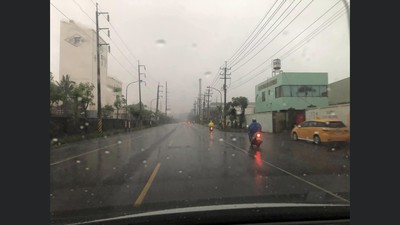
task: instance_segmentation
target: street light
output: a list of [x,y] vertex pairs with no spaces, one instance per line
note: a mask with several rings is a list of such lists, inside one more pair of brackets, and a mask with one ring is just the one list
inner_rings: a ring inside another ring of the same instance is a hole
[[210,88],[219,92],[220,94],[220,103],[221,107],[220,105],[221,109],[221,112],[226,110],[222,108],[222,95],[221,91],[213,87],[209,86],[206,87],[209,88]]
[[125,96],[126,104],[126,119],[128,119],[128,89],[129,85],[134,84],[132,83],[136,83],[140,81],[141,82],[143,82],[143,80],[136,80],[138,81],[134,81],[130,83],[126,86],[126,98]]

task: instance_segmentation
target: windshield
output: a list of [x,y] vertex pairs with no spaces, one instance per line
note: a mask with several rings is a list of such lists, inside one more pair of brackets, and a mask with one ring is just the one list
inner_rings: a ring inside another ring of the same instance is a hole
[[[290,1],[282,0],[112,0],[76,0],[70,1],[50,0],[50,127],[49,131],[50,153],[50,212],[52,224],[65,224],[158,212],[162,210],[181,210],[193,207],[190,212],[207,209],[212,213],[222,209],[261,207],[278,207],[278,214],[284,215],[289,209],[300,208],[334,205],[350,205],[350,132],[334,132],[328,137],[299,128],[300,123],[304,128],[309,125],[303,122],[323,118],[335,119],[323,126],[350,128],[350,111],[349,2],[344,0],[315,1],[311,0]],[[261,135],[253,135],[261,127]],[[258,126],[250,126],[253,119]],[[242,211],[241,216],[249,215]]]

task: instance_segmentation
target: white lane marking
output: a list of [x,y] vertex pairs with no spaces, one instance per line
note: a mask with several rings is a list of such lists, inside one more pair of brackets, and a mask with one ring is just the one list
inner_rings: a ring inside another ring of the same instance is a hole
[[119,145],[118,144],[117,142],[116,144],[114,144],[102,147],[88,152],[84,153],[71,157],[65,159],[51,164],[49,165],[51,166],[67,161],[81,156],[95,152],[115,145]]
[[[308,184],[329,194],[344,201],[348,203],[350,203],[349,200],[348,200],[337,195],[321,187],[306,180],[285,170],[274,165],[273,164],[266,161],[262,159],[261,159],[263,162],[283,172]],[[246,154],[249,152],[245,150],[232,144],[228,142],[224,141],[227,144],[231,145],[231,146],[236,148],[240,150],[244,153]]]
[[[84,155],[92,153],[103,149],[108,148],[115,145],[116,145],[120,144],[117,141],[117,143],[106,146],[87,152],[71,157],[55,162],[50,164],[50,166],[56,165],[70,160]],[[143,136],[142,134],[142,136],[138,136],[133,139],[136,139]]]

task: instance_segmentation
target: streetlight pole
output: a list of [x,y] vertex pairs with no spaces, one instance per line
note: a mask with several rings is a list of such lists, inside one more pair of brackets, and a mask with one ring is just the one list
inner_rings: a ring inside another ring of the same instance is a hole
[[128,88],[130,84],[131,86],[131,84],[139,82],[139,81],[142,82],[142,80],[136,80],[138,81],[134,81],[130,83],[126,86],[126,94],[125,98],[126,102],[126,118],[128,121]]
[[220,94],[220,100],[221,114],[223,109],[224,110],[222,107],[222,95],[221,91],[213,87],[209,86],[206,87],[209,88],[210,88],[219,92]]

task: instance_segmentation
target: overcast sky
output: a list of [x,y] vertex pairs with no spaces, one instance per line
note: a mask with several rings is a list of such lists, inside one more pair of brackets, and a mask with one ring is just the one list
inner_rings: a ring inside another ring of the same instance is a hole
[[[111,46],[108,74],[123,82],[123,94],[127,83],[138,80],[137,67],[138,61],[146,67],[146,85],[142,89],[142,102],[150,107],[151,99],[156,98],[158,81],[163,87],[162,107],[165,107],[165,82],[168,81],[168,106],[173,114],[187,112],[193,108],[193,104],[199,93],[199,79],[202,79],[202,94],[208,85],[221,90],[223,81],[219,75],[221,67],[227,62],[231,75],[228,81],[227,102],[233,97],[246,96],[252,103],[255,99],[255,85],[272,76],[272,59],[280,58],[283,72],[327,72],[329,83],[350,77],[349,25],[346,11],[342,0],[168,0],[51,0],[50,13],[51,54],[50,69],[57,81],[59,75],[60,21],[70,19],[82,25],[95,29],[95,2],[99,4],[99,11],[109,13],[110,23],[101,15],[99,27],[110,28],[110,40],[104,32],[100,34]],[[129,104],[138,102],[138,87],[134,84],[129,86]],[[219,93],[213,89],[212,102],[219,101]]]

